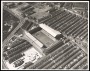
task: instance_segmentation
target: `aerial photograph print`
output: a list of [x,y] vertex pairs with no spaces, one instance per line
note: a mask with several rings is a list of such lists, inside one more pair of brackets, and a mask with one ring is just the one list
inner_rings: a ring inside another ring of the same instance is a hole
[[1,66],[2,70],[68,70],[89,70],[89,1],[9,1],[5,0],[7,1],[1,1]]

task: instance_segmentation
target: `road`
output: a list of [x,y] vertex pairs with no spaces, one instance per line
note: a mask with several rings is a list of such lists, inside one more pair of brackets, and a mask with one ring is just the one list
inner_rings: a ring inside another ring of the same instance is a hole
[[14,16],[20,20],[20,22],[17,26],[8,36],[3,42],[3,46],[4,48],[5,44],[7,44],[9,39],[12,37],[13,37],[14,33],[22,26],[25,21],[25,19],[15,14],[7,8],[6,7],[2,8],[7,11]]

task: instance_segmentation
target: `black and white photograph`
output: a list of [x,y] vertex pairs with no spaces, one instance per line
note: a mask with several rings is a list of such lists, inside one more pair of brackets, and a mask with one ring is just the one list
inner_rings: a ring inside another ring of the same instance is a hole
[[89,68],[89,1],[2,1],[1,4],[1,41],[2,39],[1,46],[1,66],[2,70],[88,70]]

